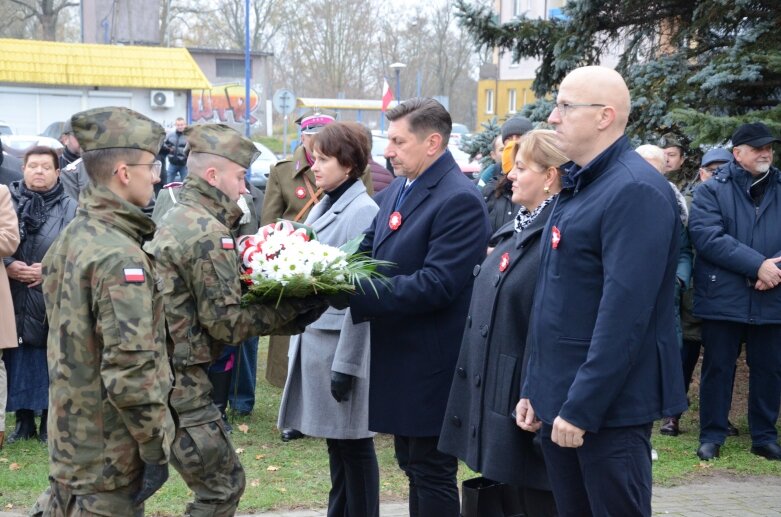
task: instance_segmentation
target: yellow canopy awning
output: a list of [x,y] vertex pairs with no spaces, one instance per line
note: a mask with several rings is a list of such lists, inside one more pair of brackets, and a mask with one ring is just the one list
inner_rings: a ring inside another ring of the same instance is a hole
[[86,86],[186,90],[211,88],[209,81],[185,48],[176,48],[68,43],[32,40],[0,39],[0,83],[33,84],[65,86]]

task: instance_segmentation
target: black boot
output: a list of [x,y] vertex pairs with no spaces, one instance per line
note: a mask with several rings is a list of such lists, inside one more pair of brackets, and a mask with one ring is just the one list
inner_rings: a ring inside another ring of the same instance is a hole
[[231,371],[225,372],[210,372],[208,375],[212,385],[212,398],[215,405],[220,412],[222,418],[226,429],[228,433],[232,433],[232,427],[229,423],[227,418],[226,411],[228,400],[229,390],[230,392]]
[[8,439],[7,443],[11,444],[17,441],[29,439],[36,436],[35,419],[34,410],[22,409],[15,412],[16,418],[16,426],[14,431]]
[[48,437],[47,425],[48,411],[46,410],[42,410],[39,430],[38,437],[41,442],[45,445],[47,445]]

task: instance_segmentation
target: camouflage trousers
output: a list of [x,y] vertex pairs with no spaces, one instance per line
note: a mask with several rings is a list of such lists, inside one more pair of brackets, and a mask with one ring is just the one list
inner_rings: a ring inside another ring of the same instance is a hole
[[245,487],[245,473],[233,446],[225,431],[221,421],[215,421],[178,429],[172,446],[170,462],[179,473],[188,486],[193,491],[195,500],[187,505],[185,515],[189,517],[211,517],[234,516]]
[[50,480],[50,485],[38,499],[29,514],[34,517],[90,517],[94,516],[119,517],[144,517],[144,504],[134,506],[132,501],[140,488],[140,479],[130,485],[110,491],[84,495],[74,494],[69,487]]

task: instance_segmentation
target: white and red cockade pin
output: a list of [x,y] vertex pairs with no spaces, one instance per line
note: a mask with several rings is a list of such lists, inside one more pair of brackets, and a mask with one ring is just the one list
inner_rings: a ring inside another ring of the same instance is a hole
[[230,237],[222,237],[221,240],[221,248],[226,250],[230,250],[235,249],[235,244],[234,240]]
[[554,225],[552,228],[552,232],[551,243],[553,249],[557,249],[559,244],[561,240],[561,234],[558,228]]
[[499,270],[500,272],[504,272],[508,267],[510,263],[510,257],[508,252],[504,252],[506,253],[503,253],[500,259],[499,266]]
[[300,186],[295,189],[295,194],[298,199],[304,199],[306,195],[306,191],[305,191],[304,187]]
[[394,231],[400,227],[402,223],[402,216],[399,211],[395,211],[390,215],[388,224],[390,229]]
[[141,268],[124,268],[124,278],[126,283],[144,283],[145,277],[144,270]]

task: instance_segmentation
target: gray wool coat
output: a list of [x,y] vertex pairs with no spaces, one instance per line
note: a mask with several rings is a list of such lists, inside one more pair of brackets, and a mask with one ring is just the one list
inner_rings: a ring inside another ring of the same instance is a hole
[[[294,428],[309,436],[338,439],[356,439],[374,436],[368,429],[369,361],[370,323],[353,324],[349,309],[340,310],[330,307],[318,320],[307,327],[304,333],[290,338],[288,374],[281,402],[278,423],[279,429]],[[364,184],[358,180],[329,208],[327,196],[311,210],[305,222],[316,231],[319,242],[338,247],[365,231],[379,209],[366,191]],[[357,377],[347,400],[339,403],[330,394],[330,374],[332,370]]]

